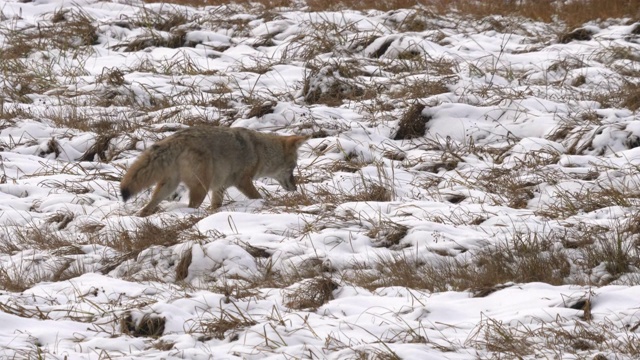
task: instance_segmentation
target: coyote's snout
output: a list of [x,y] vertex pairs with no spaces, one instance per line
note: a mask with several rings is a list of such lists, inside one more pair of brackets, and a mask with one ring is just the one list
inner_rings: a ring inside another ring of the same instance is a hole
[[209,190],[213,193],[211,207],[215,209],[221,206],[225,190],[230,186],[234,186],[250,199],[262,198],[252,182],[254,178],[267,177],[275,179],[286,190],[293,191],[297,189],[293,173],[297,164],[297,149],[309,138],[305,136],[283,136],[258,132],[242,128],[231,128],[199,126],[184,129],[156,143],[142,153],[131,166],[121,181],[120,188],[124,201],[144,189],[156,184],[151,200],[140,212],[141,217],[153,213],[158,204],[175,190],[181,181],[189,188],[189,207],[196,208],[203,202]]

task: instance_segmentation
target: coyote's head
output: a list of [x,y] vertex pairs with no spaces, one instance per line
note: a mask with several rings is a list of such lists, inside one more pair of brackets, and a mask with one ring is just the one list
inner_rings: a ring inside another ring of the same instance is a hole
[[294,176],[294,172],[297,165],[297,150],[305,141],[309,139],[309,136],[299,136],[295,135],[282,138],[283,152],[283,161],[278,164],[278,168],[273,177],[286,191],[295,191],[297,188]]

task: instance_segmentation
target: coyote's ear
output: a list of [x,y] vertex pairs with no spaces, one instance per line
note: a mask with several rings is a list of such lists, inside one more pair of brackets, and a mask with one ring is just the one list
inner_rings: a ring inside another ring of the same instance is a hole
[[291,135],[293,136],[288,136],[286,140],[286,146],[289,148],[297,149],[306,141],[312,137],[309,135],[302,136],[296,135]]

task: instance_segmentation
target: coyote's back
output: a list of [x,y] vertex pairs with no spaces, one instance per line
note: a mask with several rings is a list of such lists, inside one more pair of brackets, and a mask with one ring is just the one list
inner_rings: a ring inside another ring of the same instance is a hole
[[269,177],[275,179],[288,191],[297,190],[293,173],[297,163],[297,149],[309,138],[305,136],[284,136],[262,133],[242,128],[230,128],[206,126],[199,126],[181,130],[151,146],[140,155],[127,171],[121,182],[121,193],[124,200],[157,183],[151,199],[139,214],[145,216],[153,212],[157,205],[174,191],[181,181],[189,188],[189,207],[196,208],[202,203],[208,191],[212,191],[212,209],[221,206],[225,189],[231,186],[237,187],[243,194],[252,199],[262,198],[251,180],[260,177]]

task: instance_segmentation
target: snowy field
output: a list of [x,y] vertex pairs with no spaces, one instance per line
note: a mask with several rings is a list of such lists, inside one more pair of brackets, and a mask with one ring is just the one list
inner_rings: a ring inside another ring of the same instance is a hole
[[[135,2],[37,0],[0,2],[0,359],[638,359],[640,350],[640,23],[621,18],[589,23],[575,33],[560,24],[494,16],[476,19],[454,14],[439,16],[426,10],[312,12],[299,9],[228,6],[193,7]],[[219,210],[187,208],[188,194],[184,185],[149,218],[135,215],[150,198],[150,189],[124,204],[119,195],[119,180],[140,151],[179,128],[197,124],[240,127],[282,134],[308,134],[313,137],[300,149],[297,192],[288,193],[270,178],[254,182],[265,200],[249,200],[232,187]]]

